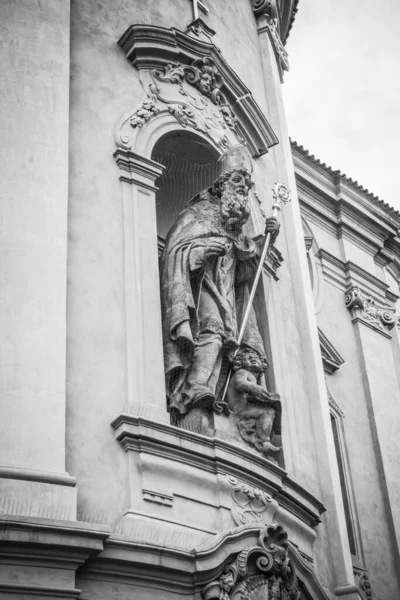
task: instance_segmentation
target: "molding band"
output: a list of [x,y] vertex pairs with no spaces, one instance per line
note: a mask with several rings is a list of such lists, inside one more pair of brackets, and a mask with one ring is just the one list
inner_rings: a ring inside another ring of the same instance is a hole
[[11,466],[6,466],[0,465],[0,478],[7,479],[13,479],[30,481],[60,485],[74,487],[76,486],[76,479],[67,473],[61,473],[49,471],[45,471],[28,468]]
[[33,585],[27,585],[13,584],[0,584],[0,592],[11,594],[22,594],[32,596],[38,596],[42,597],[45,596],[63,598],[78,598],[81,592],[81,590],[73,588],[55,587],[48,587]]

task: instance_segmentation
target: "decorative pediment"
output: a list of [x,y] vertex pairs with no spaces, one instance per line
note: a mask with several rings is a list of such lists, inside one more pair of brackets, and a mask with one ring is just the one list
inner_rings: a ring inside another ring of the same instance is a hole
[[344,360],[335,348],[324,334],[318,326],[318,331],[320,347],[324,370],[327,374],[331,374],[337,370],[344,362]]
[[147,94],[140,106],[120,122],[117,133],[117,145],[125,149],[134,149],[135,134],[153,120],[163,115],[170,115],[184,128],[198,131],[207,136],[222,151],[231,146],[239,143],[247,145],[252,156],[257,157],[267,152],[270,147],[279,143],[270,125],[247,88],[228,65],[214,45],[194,38],[177,30],[143,25],[133,25],[125,33],[118,42],[132,64],[139,70],[141,80]]

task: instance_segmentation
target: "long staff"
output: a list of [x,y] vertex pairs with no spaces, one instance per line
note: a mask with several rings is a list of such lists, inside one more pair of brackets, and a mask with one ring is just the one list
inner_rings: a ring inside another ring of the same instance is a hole
[[[268,232],[266,236],[263,248],[251,290],[245,312],[240,329],[237,341],[238,345],[233,355],[234,358],[239,350],[242,342],[258,284],[263,268],[264,263],[270,244],[271,236],[271,232]],[[275,183],[273,190],[274,203],[272,209],[272,217],[277,217],[283,205],[290,201],[290,193],[284,184]],[[215,402],[214,406],[217,412],[222,412],[225,406],[225,399],[232,373],[231,368],[230,367],[220,400]]]

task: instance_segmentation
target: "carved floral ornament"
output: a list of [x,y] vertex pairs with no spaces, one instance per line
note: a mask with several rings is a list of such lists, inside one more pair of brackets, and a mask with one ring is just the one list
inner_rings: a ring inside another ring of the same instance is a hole
[[202,595],[204,600],[249,600],[253,598],[263,598],[271,600],[299,600],[300,596],[296,574],[288,555],[288,535],[281,525],[270,525],[261,530],[257,546],[244,548],[233,560],[225,566],[221,575],[216,581],[210,583],[204,588]]
[[224,150],[234,143],[247,144],[238,128],[238,120],[221,89],[223,85],[223,79],[211,57],[205,57],[193,61],[191,65],[185,65],[178,63],[166,63],[163,68],[153,69],[149,72],[150,78],[147,95],[141,104],[119,127],[119,143],[126,148],[131,148],[131,136],[126,130],[125,124],[129,123],[134,130],[142,127],[158,114],[163,112],[171,114],[183,128],[190,127],[203,133],[210,137],[217,146]]
[[395,310],[382,306],[378,306],[372,297],[362,292],[358,286],[354,287],[346,293],[345,300],[346,307],[351,310],[353,318],[357,318],[374,328],[385,333],[391,330],[396,324],[396,320]]

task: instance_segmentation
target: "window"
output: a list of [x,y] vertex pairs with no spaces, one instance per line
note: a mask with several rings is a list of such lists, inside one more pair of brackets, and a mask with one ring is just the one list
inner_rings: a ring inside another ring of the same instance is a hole
[[350,508],[350,504],[346,485],[345,470],[343,459],[341,452],[338,427],[337,418],[331,412],[331,424],[332,428],[336,454],[338,465],[342,495],[345,515],[346,521],[346,525],[351,555],[357,555],[355,537]]
[[358,523],[354,493],[352,488],[350,468],[346,449],[344,428],[343,427],[343,413],[338,405],[328,390],[330,408],[331,424],[339,473],[340,481],[349,545],[351,554],[356,564],[359,564],[357,560],[363,561],[362,553],[362,549]]

